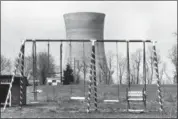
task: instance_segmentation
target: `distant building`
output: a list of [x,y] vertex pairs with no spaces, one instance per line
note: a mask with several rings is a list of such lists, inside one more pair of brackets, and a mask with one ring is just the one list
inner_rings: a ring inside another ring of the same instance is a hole
[[60,77],[47,77],[47,85],[59,85],[61,82]]

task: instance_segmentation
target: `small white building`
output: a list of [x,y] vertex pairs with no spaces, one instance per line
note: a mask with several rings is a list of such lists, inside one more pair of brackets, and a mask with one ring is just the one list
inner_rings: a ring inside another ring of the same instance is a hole
[[47,85],[59,85],[61,82],[60,77],[47,77]]

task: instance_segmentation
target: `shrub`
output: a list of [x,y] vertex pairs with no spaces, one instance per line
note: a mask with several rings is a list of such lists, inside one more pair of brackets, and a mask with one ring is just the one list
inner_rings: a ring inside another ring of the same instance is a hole
[[65,85],[69,85],[69,84],[74,82],[73,70],[72,69],[70,65],[68,63],[65,71],[64,69],[64,77],[63,84]]

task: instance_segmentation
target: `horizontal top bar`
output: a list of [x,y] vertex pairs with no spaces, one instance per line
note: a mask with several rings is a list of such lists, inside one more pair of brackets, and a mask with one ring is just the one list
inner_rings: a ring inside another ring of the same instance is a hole
[[[77,39],[37,39],[33,40],[31,39],[27,39],[26,42],[34,42],[32,41],[39,42],[91,42],[91,40],[87,39],[82,39],[84,40],[79,39],[81,40]],[[111,40],[96,40],[96,42],[151,42],[151,40],[122,40],[124,39],[120,40],[115,40],[109,39]]]

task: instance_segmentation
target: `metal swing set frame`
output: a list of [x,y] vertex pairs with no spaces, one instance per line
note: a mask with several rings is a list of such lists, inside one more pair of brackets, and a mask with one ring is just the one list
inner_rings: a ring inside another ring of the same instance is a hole
[[[25,47],[25,43],[28,42],[32,42],[33,44],[32,48],[33,52],[33,77],[35,82],[37,78],[36,75],[36,54],[36,43],[39,42],[48,42],[48,56],[49,56],[49,42],[61,42],[60,49],[60,58],[61,82],[62,80],[62,43],[65,42],[92,42],[92,57],[94,57],[93,62],[94,60],[93,65],[94,67],[91,66],[91,70],[90,74],[95,76],[91,76],[91,78],[94,77],[96,77],[96,73],[95,62],[95,42],[116,42],[114,43],[122,42],[126,42],[127,44],[127,68],[128,78],[127,76],[128,82],[128,88],[130,91],[130,74],[129,57],[129,43],[138,43],[143,42],[143,69],[144,83],[144,87],[143,89],[145,93],[146,91],[146,74],[145,57],[145,43],[150,42],[152,42],[151,40],[111,40],[113,39],[105,40],[85,39],[81,40],[61,39],[39,39],[31,40],[33,39],[28,39],[24,41],[23,42],[20,50],[18,62],[15,64],[17,65],[21,64],[21,76],[23,77],[24,75],[24,63]],[[161,95],[160,91],[161,92],[159,80],[158,67],[156,64],[157,59],[155,46],[155,42],[153,42],[153,45],[153,49],[155,50],[154,55],[155,53],[155,63],[156,69],[155,67],[157,78],[158,94],[160,98],[159,102],[160,106],[160,111],[163,111]],[[97,91],[96,78],[95,78],[94,82],[95,92],[95,111],[97,111]],[[12,85],[11,87],[10,85],[9,90],[6,99],[5,104],[3,109],[5,110],[9,96]],[[37,96],[36,85],[34,85],[34,100],[37,100]],[[13,83],[13,79],[16,74],[16,67],[11,81],[11,85]],[[88,107],[87,112],[90,112],[90,107]],[[88,103],[90,103],[90,101],[88,98]],[[22,82],[23,79],[22,77],[21,82]],[[20,102],[21,106],[22,108],[22,104]],[[94,70],[94,73],[91,71]],[[49,57],[48,57],[48,61],[49,61]],[[146,102],[146,97],[145,100]],[[92,83],[91,81],[90,83]],[[91,93],[90,91],[89,93]],[[118,59],[118,56],[117,57]],[[91,61],[92,63],[92,60]],[[118,66],[117,67],[118,69]]]

